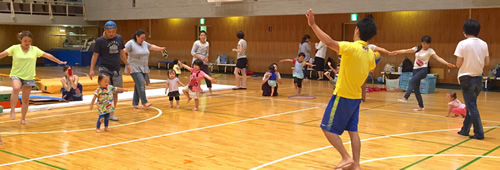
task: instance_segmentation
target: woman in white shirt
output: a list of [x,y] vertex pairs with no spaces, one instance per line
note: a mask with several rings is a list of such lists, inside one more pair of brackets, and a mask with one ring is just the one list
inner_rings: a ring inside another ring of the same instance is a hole
[[327,49],[326,45],[322,42],[320,40],[320,42],[315,44],[316,51],[314,61],[314,65],[317,65],[314,67],[313,68],[317,71],[318,75],[318,80],[324,79],[323,78],[323,74],[324,68],[325,62],[324,64]]
[[[197,59],[198,59],[202,60],[204,64],[201,68],[201,70],[206,73],[204,74],[210,75],[210,73],[208,65],[207,66],[209,59],[208,60],[209,52],[209,44],[206,40],[207,33],[206,32],[202,30],[199,35],[199,40],[195,41],[192,48],[191,53],[193,57],[192,64]],[[212,93],[212,84],[210,80],[209,79],[205,79],[206,84],[209,90],[209,95],[213,94]]]
[[426,77],[428,73],[428,63],[431,57],[435,58],[439,62],[446,65],[450,68],[454,68],[456,65],[449,63],[437,55],[434,50],[430,48],[431,42],[431,36],[423,36],[421,40],[421,45],[408,49],[404,49],[391,52],[391,55],[408,54],[415,53],[415,58],[413,70],[413,74],[409,82],[407,91],[405,95],[402,99],[398,99],[398,101],[403,102],[407,102],[410,95],[413,90],[418,102],[419,108],[413,110],[418,111],[423,111],[424,107],[423,102],[420,91],[420,81]]

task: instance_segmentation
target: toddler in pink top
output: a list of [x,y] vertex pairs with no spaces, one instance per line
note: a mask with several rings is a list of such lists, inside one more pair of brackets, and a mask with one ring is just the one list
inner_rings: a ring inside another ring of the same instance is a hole
[[450,116],[458,117],[459,115],[463,117],[461,118],[464,118],[467,112],[466,107],[466,105],[461,103],[457,98],[456,94],[454,91],[450,91],[446,96],[446,97],[449,101],[448,106],[448,113],[447,117],[452,117]]
[[190,67],[184,64],[179,60],[178,63],[180,65],[191,72],[190,81],[188,85],[188,88],[183,88],[183,92],[186,96],[188,100],[188,103],[193,97],[195,101],[195,107],[192,111],[197,111],[198,110],[199,102],[198,98],[199,98],[201,91],[202,93],[201,84],[201,80],[205,78],[215,83],[217,81],[201,70],[202,64],[203,66],[203,61],[196,59],[193,64],[193,67]]

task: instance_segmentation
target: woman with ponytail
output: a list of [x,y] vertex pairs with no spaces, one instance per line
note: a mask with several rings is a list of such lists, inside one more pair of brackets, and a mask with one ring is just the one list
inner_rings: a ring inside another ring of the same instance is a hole
[[454,68],[456,66],[448,62],[443,59],[437,55],[435,51],[430,47],[431,43],[431,36],[423,36],[421,40],[421,45],[408,49],[404,49],[391,52],[390,54],[393,55],[406,54],[415,53],[415,58],[413,70],[413,74],[408,85],[408,88],[405,95],[402,99],[398,99],[398,101],[403,102],[407,102],[412,90],[415,94],[416,98],[418,102],[419,108],[413,110],[418,111],[424,111],[424,106],[420,91],[420,81],[426,77],[428,73],[428,66],[431,56],[441,63],[446,65],[450,68]]

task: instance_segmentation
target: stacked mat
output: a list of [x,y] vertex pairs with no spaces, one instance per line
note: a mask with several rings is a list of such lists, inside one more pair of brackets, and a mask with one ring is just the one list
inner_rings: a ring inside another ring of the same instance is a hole
[[[436,85],[437,81],[437,78],[434,76],[427,75],[427,77],[421,80],[420,85],[420,92],[424,94],[436,93],[435,92]],[[408,85],[411,78],[413,74],[412,72],[403,72],[400,77],[399,84],[399,88],[405,91],[408,89]]]

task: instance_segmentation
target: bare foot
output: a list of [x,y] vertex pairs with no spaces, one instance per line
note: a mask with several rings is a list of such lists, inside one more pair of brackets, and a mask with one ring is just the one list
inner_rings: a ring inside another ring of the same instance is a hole
[[2,140],[0,140],[0,145],[3,145],[4,144]]
[[154,104],[148,103],[147,103],[143,105],[146,109],[147,108],[153,105]]
[[348,159],[343,159],[336,167],[335,169],[342,169],[352,165],[353,163],[354,165],[354,160],[351,158],[346,158]]
[[100,129],[96,129],[96,133],[101,133],[102,131]]
[[189,103],[192,99],[193,98],[188,98],[187,103]]
[[180,106],[178,105],[175,107],[180,108]]
[[22,125],[26,125],[26,120],[22,119],[21,122]]
[[418,109],[414,109],[414,111],[424,111],[426,109],[422,108],[416,108]]
[[143,109],[143,107],[142,106],[134,105],[133,108],[136,109]]
[[170,105],[169,108],[173,108],[173,105]]
[[350,167],[349,169],[354,170],[360,170],[360,165],[356,163],[353,163]]
[[193,108],[193,111],[198,111],[198,108]]
[[398,99],[399,102],[406,103],[408,102],[408,100],[404,98],[400,99]]
[[11,120],[15,120],[16,117],[14,112],[14,114],[12,114],[11,112],[10,119]]
[[107,127],[106,128],[105,126],[104,131],[110,132],[108,131],[112,131]]

